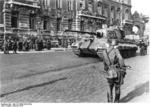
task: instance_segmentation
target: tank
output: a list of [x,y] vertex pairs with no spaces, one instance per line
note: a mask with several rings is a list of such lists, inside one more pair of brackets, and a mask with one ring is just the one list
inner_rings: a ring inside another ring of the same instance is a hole
[[75,54],[79,56],[85,56],[90,55],[102,57],[102,53],[104,49],[105,50],[108,44],[108,42],[107,44],[108,39],[116,39],[118,41],[118,45],[117,46],[121,54],[124,58],[127,58],[132,57],[136,55],[136,52],[138,48],[136,42],[134,40],[126,39],[123,31],[117,28],[108,28],[104,29],[101,29],[96,31],[96,33],[88,32],[83,32],[79,34],[76,38],[77,38],[75,43],[71,44],[73,45],[71,46],[74,53]]

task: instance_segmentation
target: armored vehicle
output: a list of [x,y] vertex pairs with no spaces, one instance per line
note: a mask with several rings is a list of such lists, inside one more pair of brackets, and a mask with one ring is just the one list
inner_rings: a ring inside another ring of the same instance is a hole
[[102,57],[102,51],[107,48],[108,42],[107,44],[108,39],[116,39],[118,41],[118,45],[117,46],[121,54],[124,58],[127,58],[132,57],[136,55],[136,52],[138,48],[136,42],[134,40],[128,39],[125,38],[125,34],[123,30],[121,30],[118,28],[107,28],[105,29],[97,30],[97,32],[96,33],[88,32],[80,32],[80,35],[78,35],[75,43],[73,43],[71,47],[72,47],[74,54],[75,54],[79,56],[92,55],[99,55],[97,56]]

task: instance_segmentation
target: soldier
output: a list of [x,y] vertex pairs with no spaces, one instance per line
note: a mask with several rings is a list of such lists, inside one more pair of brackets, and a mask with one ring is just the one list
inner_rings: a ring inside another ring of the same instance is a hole
[[148,42],[146,39],[144,42],[145,45],[143,46],[145,47],[144,50],[144,55],[148,55],[147,54]]
[[143,56],[144,55],[145,45],[143,40],[141,40],[139,45],[140,49],[140,55]]
[[13,49],[13,53],[16,54],[17,54],[17,47],[18,43],[17,45],[17,40],[14,40],[13,43],[13,47],[12,45]]
[[[103,51],[103,56],[104,70],[106,71],[107,75],[106,80],[107,78],[108,85],[108,89],[107,94],[108,102],[119,102],[120,98],[120,88],[124,81],[123,80],[126,74],[126,71],[124,61],[119,51],[115,46],[116,44],[116,40],[112,39],[113,40],[109,39],[108,41],[108,45],[109,45],[107,49]],[[113,99],[113,89],[115,86],[115,99]],[[114,71],[114,73],[113,74],[109,74],[112,72],[109,72],[112,67]]]
[[9,42],[10,41],[6,40],[3,45],[4,47],[4,54],[9,54]]
[[49,40],[47,40],[47,44],[46,45],[48,46],[46,46],[49,51],[51,48],[51,41]]

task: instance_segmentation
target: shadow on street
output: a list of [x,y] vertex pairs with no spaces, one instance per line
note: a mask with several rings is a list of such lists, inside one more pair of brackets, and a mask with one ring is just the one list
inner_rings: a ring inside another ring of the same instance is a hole
[[123,103],[124,103],[128,102],[134,98],[139,96],[145,93],[145,92],[148,93],[149,93],[149,81],[146,82],[135,87],[135,89],[129,93],[124,97],[122,98],[120,102]]
[[15,91],[6,93],[5,94],[1,94],[0,97],[4,97],[4,96],[16,93],[27,90],[38,87],[43,87],[43,86],[55,83],[59,81],[67,79],[65,76],[64,78],[60,78],[55,80],[49,81],[48,82],[35,85],[26,87],[22,89],[19,89]]

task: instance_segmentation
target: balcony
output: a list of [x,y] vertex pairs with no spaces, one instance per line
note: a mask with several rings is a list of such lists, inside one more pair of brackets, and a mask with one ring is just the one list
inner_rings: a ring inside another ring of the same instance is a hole
[[28,7],[36,8],[40,8],[40,6],[38,6],[38,2],[35,0],[8,0],[8,3],[11,4],[23,6]]
[[123,24],[128,24],[132,25],[133,24],[133,20],[128,19],[124,19],[123,22]]
[[99,16],[87,14],[89,13],[84,11],[83,13],[83,11],[79,11],[78,14],[78,16],[86,17],[91,18],[98,19],[105,20],[107,19],[103,16]]

